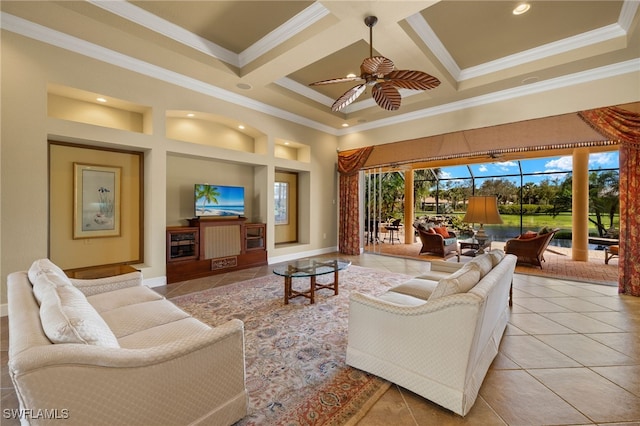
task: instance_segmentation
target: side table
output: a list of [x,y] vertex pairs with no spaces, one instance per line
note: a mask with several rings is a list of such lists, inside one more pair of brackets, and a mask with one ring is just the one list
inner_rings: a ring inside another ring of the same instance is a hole
[[70,278],[79,279],[94,279],[120,275],[138,271],[138,270],[129,265],[108,265],[104,266],[96,266],[79,268],[64,270],[65,274]]

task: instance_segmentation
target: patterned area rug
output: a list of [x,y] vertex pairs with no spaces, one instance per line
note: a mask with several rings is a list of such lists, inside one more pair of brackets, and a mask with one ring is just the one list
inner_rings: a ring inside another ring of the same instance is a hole
[[[283,300],[284,278],[275,275],[263,277],[171,299],[177,305],[205,323],[215,326],[235,317],[242,320],[245,326],[246,383],[249,394],[249,414],[237,425],[354,425],[389,387],[389,383],[377,377],[347,366],[345,361],[346,355],[349,293],[355,291],[372,294],[379,294],[411,277],[404,275],[355,266],[340,272],[339,283],[339,295],[335,296],[332,290],[322,289],[316,293],[316,303],[312,306],[306,298],[294,298],[285,306]],[[308,289],[309,278],[293,281],[294,289]],[[319,282],[331,282],[333,274],[317,278]]]

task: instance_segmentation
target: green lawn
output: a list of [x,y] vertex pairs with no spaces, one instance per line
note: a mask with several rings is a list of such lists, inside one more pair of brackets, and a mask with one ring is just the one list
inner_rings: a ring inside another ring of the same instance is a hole
[[[558,227],[569,232],[572,228],[572,214],[569,212],[562,213],[554,217],[547,214],[532,214],[523,216],[523,228],[535,230],[545,226],[554,228]],[[520,227],[520,215],[510,215],[502,214],[503,226],[507,226]],[[597,234],[596,226],[590,222],[589,230],[591,234]],[[619,218],[617,215],[614,220],[614,227],[619,230]],[[433,215],[433,212],[416,212],[416,216],[427,215]],[[457,212],[452,214],[463,218],[464,212]],[[603,224],[608,228],[609,222],[608,217],[606,217]],[[596,216],[593,214],[589,216],[595,220]]]

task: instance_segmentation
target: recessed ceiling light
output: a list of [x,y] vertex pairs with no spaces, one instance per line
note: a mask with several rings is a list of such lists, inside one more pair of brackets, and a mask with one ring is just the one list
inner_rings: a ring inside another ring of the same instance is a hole
[[539,81],[539,77],[535,76],[531,76],[524,79],[522,81],[523,84],[529,84],[534,83]]
[[193,113],[189,113],[188,112],[187,117],[193,117],[196,115]]
[[345,77],[350,78],[355,78],[356,76],[356,74],[352,73],[349,74]]
[[349,124],[348,123],[344,123],[343,122],[342,127],[349,127]]
[[239,127],[237,128],[241,129],[245,129],[245,126],[241,124],[237,126]]
[[513,9],[512,13],[515,15],[520,15],[526,13],[530,8],[530,4],[528,3],[521,3]]
[[102,97],[98,97],[96,100],[99,102],[104,103],[108,102],[107,101],[106,99]]
[[244,90],[248,90],[252,89],[252,85],[247,83],[239,83],[235,86],[238,88]]
[[290,145],[290,142],[284,142],[284,145]]

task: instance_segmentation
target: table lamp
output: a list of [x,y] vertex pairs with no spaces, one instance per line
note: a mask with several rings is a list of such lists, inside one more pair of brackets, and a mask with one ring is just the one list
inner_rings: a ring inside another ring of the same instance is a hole
[[497,205],[497,196],[471,196],[469,200],[466,213],[462,221],[469,223],[479,223],[480,227],[475,234],[475,238],[479,244],[478,254],[484,253],[483,247],[488,237],[484,230],[483,225],[486,224],[502,224],[503,222],[499,213]]

